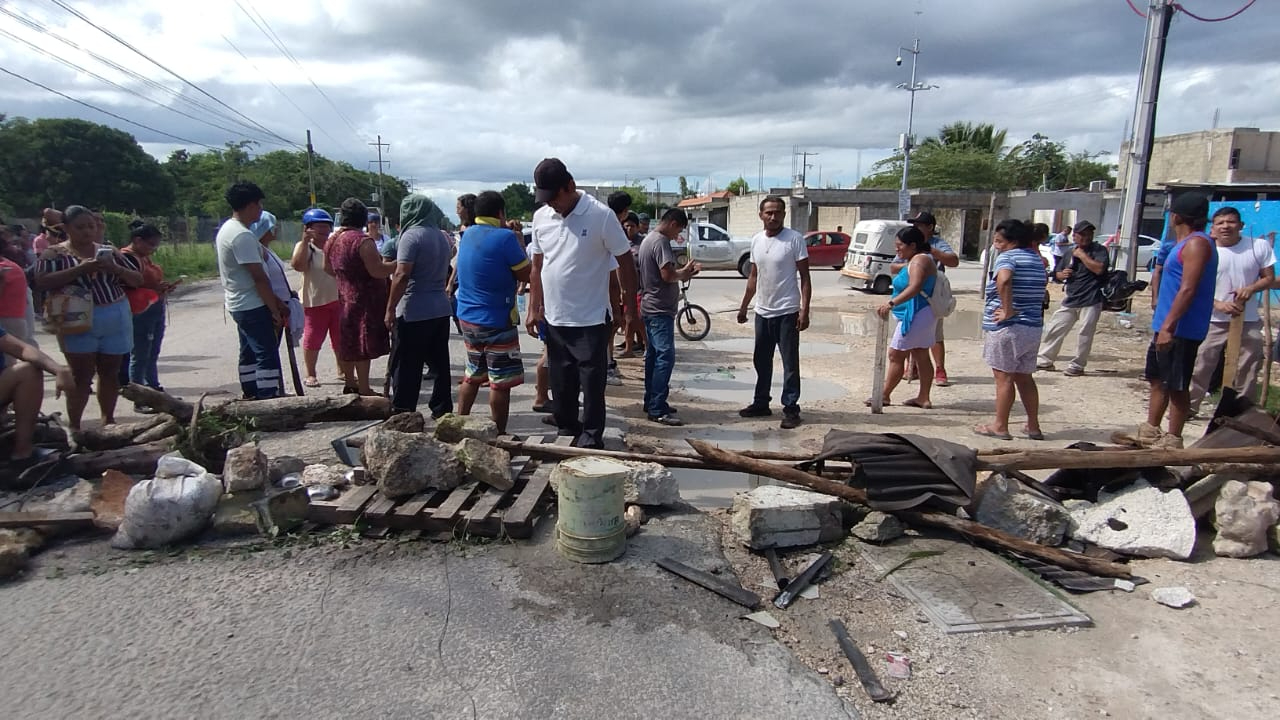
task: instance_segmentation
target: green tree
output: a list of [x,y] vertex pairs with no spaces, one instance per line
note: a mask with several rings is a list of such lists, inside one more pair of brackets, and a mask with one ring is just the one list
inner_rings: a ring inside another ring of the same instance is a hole
[[747,181],[741,176],[740,176],[734,180],[730,181],[726,187],[726,190],[736,196],[741,196],[747,194],[749,191],[749,187]]
[[[912,155],[907,187],[946,190],[1000,190],[1009,189],[1000,156],[964,145],[950,146],[939,144],[922,144]],[[900,153],[873,165],[873,174],[864,178],[858,186],[865,188],[900,188],[902,169],[902,157]]]
[[1101,156],[1111,154],[1107,151],[1091,153],[1086,150],[1069,156],[1065,172],[1065,187],[1072,188],[1087,188],[1090,183],[1097,180],[1107,181],[1109,187],[1116,187],[1116,172],[1117,168],[1113,163],[1098,161]]
[[1065,170],[1068,163],[1064,144],[1051,140],[1043,134],[1035,133],[1031,139],[1017,146],[1010,151],[1005,159],[1011,187],[1018,189],[1037,190],[1055,190],[1064,187]]
[[992,124],[958,121],[942,127],[935,136],[928,137],[920,144],[921,148],[935,146],[943,146],[951,148],[966,147],[975,151],[1000,155],[1004,153],[1007,135],[1007,130],[997,130]]
[[505,204],[507,218],[526,220],[531,219],[535,203],[534,195],[527,183],[511,183],[501,191]]
[[175,190],[173,181],[156,160],[146,153],[128,133],[87,121],[75,119],[42,119],[31,121],[17,118],[0,123],[0,191],[17,214],[35,216],[43,207],[79,204],[98,209],[154,214],[169,212],[174,201]]
[[693,197],[696,193],[689,185],[686,176],[679,176],[678,180],[679,188],[679,193],[681,198],[688,198]]

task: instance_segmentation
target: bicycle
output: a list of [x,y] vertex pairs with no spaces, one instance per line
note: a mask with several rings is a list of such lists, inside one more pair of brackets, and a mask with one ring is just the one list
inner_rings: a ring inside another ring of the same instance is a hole
[[699,341],[706,337],[710,330],[710,315],[703,307],[689,302],[687,295],[689,281],[680,282],[680,305],[677,311],[676,320],[677,328],[681,336],[690,341]]

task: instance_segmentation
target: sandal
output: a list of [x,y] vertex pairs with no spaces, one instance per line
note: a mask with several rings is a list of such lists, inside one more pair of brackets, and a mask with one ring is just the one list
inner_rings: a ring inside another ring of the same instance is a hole
[[901,404],[905,406],[913,407],[923,409],[932,409],[932,405],[931,402],[926,402],[922,403],[915,398],[911,398]]
[[1007,432],[1002,433],[998,433],[990,428],[990,426],[983,424],[973,426],[972,431],[976,434],[982,436],[990,437],[1002,440],[1008,441],[1013,439],[1011,435]]
[[319,388],[321,385],[317,378],[313,376],[311,376],[303,379],[303,384],[305,387],[314,388]]
[[1027,439],[1038,441],[1043,441],[1046,439],[1042,431],[1031,432],[1025,425],[1023,431]]
[[[873,400],[869,398],[863,402],[866,407],[871,407],[873,404]],[[887,398],[881,402],[882,407],[891,405],[891,403]]]
[[356,386],[352,385],[345,385],[342,392],[344,395],[355,394],[360,394],[359,390]]

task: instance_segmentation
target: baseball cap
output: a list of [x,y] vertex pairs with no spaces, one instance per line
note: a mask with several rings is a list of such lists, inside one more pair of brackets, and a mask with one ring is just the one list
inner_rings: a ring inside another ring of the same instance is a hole
[[936,225],[936,219],[932,214],[926,211],[919,211],[912,217],[908,218],[907,222],[914,224],[918,223],[925,224]]
[[1170,208],[1171,212],[1189,220],[1204,219],[1208,217],[1209,203],[1208,197],[1199,193],[1190,192],[1182,195],[1174,200]]
[[573,181],[573,177],[560,159],[556,158],[546,158],[539,163],[534,170],[535,202],[546,203],[555,196],[557,192]]
[[1083,220],[1076,223],[1073,227],[1073,233],[1081,233],[1079,234],[1090,233],[1096,231],[1096,226],[1088,220]]
[[376,212],[369,211],[367,219],[367,222],[381,222],[380,215]]

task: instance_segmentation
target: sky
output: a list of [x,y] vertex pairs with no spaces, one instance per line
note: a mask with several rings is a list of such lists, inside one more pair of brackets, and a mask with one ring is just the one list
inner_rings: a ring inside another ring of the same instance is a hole
[[[909,93],[896,87],[911,78],[913,38],[919,37],[917,81],[936,87],[916,94],[913,131],[919,139],[954,121],[986,122],[1007,130],[1011,144],[1041,133],[1077,152],[1116,154],[1131,119],[1146,22],[1123,0],[837,0],[652,0],[626,3],[613,0],[271,0],[199,0],[0,0],[0,42],[0,67],[152,129],[142,129],[0,72],[0,112],[10,116],[84,118],[126,130],[159,159],[178,147],[201,149],[252,136],[258,153],[302,144],[309,127],[317,152],[372,170],[380,135],[389,170],[449,207],[457,194],[531,181],[532,169],[544,156],[560,156],[581,184],[636,184],[672,192],[681,174],[701,191],[722,187],[741,174],[755,190],[762,170],[766,187],[790,186],[794,149],[808,151],[808,185],[851,187],[896,146],[907,125]],[[1272,61],[1280,2],[1262,0],[1234,20],[1209,24],[1178,13],[1170,30],[1157,122],[1158,136],[1211,128],[1217,111],[1219,125],[1280,129],[1280,65]],[[1185,8],[1202,17],[1228,16],[1248,0],[1182,0]],[[149,56],[150,61],[68,11],[64,5]]]

